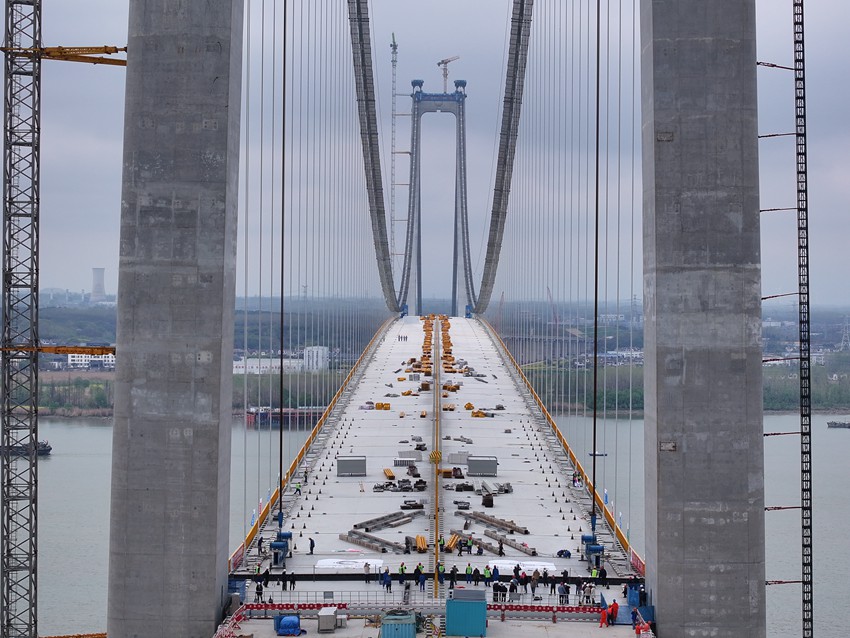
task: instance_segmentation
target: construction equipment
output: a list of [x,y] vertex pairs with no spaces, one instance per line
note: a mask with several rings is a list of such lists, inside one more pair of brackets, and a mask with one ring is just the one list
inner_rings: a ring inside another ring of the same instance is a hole
[[447,94],[448,69],[448,64],[459,59],[460,56],[453,56],[442,60],[437,63],[437,67],[442,67],[443,83],[443,92]]
[[[90,349],[82,350],[72,346],[41,346],[38,336],[38,307],[41,104],[41,61],[47,59],[124,66],[127,60],[103,57],[126,51],[126,47],[41,47],[42,0],[22,0],[6,3],[4,41],[15,46],[2,47],[4,62],[4,149],[2,305],[3,309],[0,367],[0,394],[2,398],[0,444],[10,449],[20,445],[36,450],[38,425],[37,401],[38,387],[38,357],[40,353],[95,353]],[[37,636],[37,470],[35,458],[3,455],[0,472],[4,478],[0,495],[0,625],[3,635]],[[108,354],[115,350],[100,350],[95,354]]]
[[4,347],[0,348],[0,352],[6,351],[19,352],[36,352],[42,354],[57,354],[61,355],[74,354],[106,355],[111,354],[115,354],[115,348],[110,346],[61,346],[42,345],[38,346],[24,346]]
[[35,47],[31,48],[15,47],[0,47],[0,51],[4,53],[33,58],[37,56],[43,60],[47,59],[119,66],[126,66],[126,59],[103,57],[120,53],[126,53],[127,47],[104,46],[94,47],[58,47]]

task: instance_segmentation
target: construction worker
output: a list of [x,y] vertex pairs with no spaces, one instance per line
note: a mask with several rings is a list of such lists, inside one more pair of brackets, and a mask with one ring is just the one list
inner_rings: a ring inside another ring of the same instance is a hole
[[609,626],[616,624],[616,620],[618,615],[619,605],[615,599],[609,606],[608,611],[608,622]]
[[602,608],[600,612],[600,620],[599,627],[606,627],[609,625],[608,618],[608,612],[607,608]]

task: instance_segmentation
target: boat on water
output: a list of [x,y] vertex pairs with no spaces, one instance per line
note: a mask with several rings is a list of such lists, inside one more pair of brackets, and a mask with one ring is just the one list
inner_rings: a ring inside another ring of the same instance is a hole
[[850,422],[846,421],[828,421],[827,424],[828,428],[839,428],[850,429]]
[[[30,452],[30,446],[27,444],[19,444],[21,445],[0,446],[0,454],[15,456],[28,456]],[[46,441],[38,441],[36,448],[36,456],[49,456],[52,450],[52,446]]]

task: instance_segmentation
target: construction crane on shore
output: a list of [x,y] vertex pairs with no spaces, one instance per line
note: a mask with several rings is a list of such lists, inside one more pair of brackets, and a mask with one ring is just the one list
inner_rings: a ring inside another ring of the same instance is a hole
[[447,94],[448,83],[448,64],[459,59],[461,56],[453,56],[437,62],[437,66],[442,68],[443,84],[443,92]]
[[83,346],[44,346],[38,338],[38,300],[40,189],[41,91],[41,60],[58,60],[125,67],[126,59],[107,57],[127,51],[126,47],[42,47],[42,0],[22,0],[5,4],[4,59],[3,217],[2,312],[2,336],[0,340],[0,391],[2,395],[0,444],[8,449],[19,446],[32,451],[28,456],[2,455],[0,462],[0,484],[0,632],[2,636],[37,636],[37,468],[35,452],[38,438],[38,358],[41,353],[67,354],[76,353],[107,354],[114,349]]

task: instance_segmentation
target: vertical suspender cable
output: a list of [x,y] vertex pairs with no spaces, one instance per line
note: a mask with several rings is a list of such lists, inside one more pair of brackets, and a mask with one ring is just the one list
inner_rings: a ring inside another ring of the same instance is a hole
[[281,102],[282,114],[281,118],[280,167],[281,182],[280,213],[281,217],[280,232],[279,315],[279,362],[278,385],[278,404],[280,412],[281,426],[279,430],[278,451],[278,520],[282,523],[283,513],[283,479],[284,445],[282,421],[284,402],[284,348],[285,344],[284,335],[285,309],[285,263],[284,254],[286,222],[286,164],[287,77],[288,17],[288,0],[283,0],[283,10],[281,84],[282,93]]
[[[264,154],[265,149],[264,130],[265,68],[265,17],[266,1],[262,0],[260,8],[260,23],[259,66],[260,84],[259,89],[258,138],[256,146],[259,154],[257,185],[258,189],[257,198],[257,221],[258,234],[255,240],[257,279],[257,334],[260,338],[262,334],[263,293],[262,289],[263,265],[262,252],[263,244],[264,205],[265,201],[263,189],[264,183]],[[262,435],[259,430],[256,437],[257,445],[256,467],[257,481],[257,490],[254,500],[262,499],[262,472],[261,468],[262,450]],[[262,363],[263,357],[261,348],[257,347],[256,358],[258,364],[256,393],[258,405],[262,405]],[[263,507],[258,504],[257,514],[258,518]]]
[[251,1],[247,0],[245,18],[246,39],[244,105],[243,111],[245,115],[243,153],[244,151],[244,203],[243,222],[245,230],[243,241],[243,306],[242,311],[243,323],[242,340],[244,365],[242,381],[243,417],[243,494],[242,537],[246,537],[248,523],[247,508],[248,502],[247,451],[248,447],[247,428],[248,389],[247,376],[248,354],[247,328],[248,318],[247,308],[249,260],[248,241],[248,234],[250,207],[249,185],[250,181],[250,105],[252,50],[252,34]]
[[594,215],[595,219],[594,242],[594,295],[593,310],[594,314],[593,323],[593,361],[592,384],[593,389],[592,404],[593,408],[592,415],[592,478],[593,488],[591,514],[591,528],[594,535],[596,530],[596,502],[597,482],[596,478],[597,460],[598,362],[598,333],[599,323],[598,319],[599,291],[599,235],[600,199],[600,85],[601,65],[600,56],[601,0],[596,0],[596,41],[595,96],[595,198]]
[[[632,1],[631,23],[632,29],[631,39],[632,47],[631,62],[631,110],[632,116],[630,128],[631,138],[631,147],[630,214],[631,225],[630,238],[630,300],[634,299],[634,263],[635,253],[634,248],[635,226],[635,160],[636,120],[637,116],[635,94],[636,96],[636,66],[635,62],[637,55],[636,28],[637,24],[636,11],[636,0]],[[629,435],[628,448],[630,452],[633,448],[632,442],[633,426],[634,396],[633,374],[636,363],[632,359],[629,366]],[[634,353],[634,329],[636,320],[633,302],[630,313],[629,334],[629,347],[630,353]],[[631,499],[630,497],[627,503],[627,520],[626,537],[630,542],[631,508]],[[633,454],[629,453],[628,470],[629,481],[628,490],[631,498],[632,462]]]

